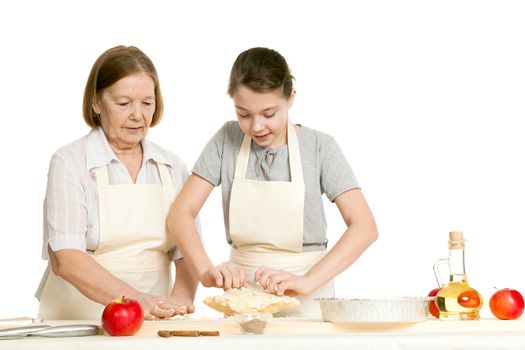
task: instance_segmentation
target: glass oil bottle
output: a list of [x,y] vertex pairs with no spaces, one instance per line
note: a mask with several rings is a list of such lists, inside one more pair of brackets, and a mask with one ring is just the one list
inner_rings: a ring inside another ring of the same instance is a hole
[[[474,289],[469,286],[465,270],[464,255],[465,241],[463,237],[463,232],[457,231],[448,232],[450,239],[448,243],[449,251],[449,258],[438,260],[434,265],[434,271],[437,281],[441,288],[436,297],[436,304],[440,312],[439,318],[445,320],[475,320],[479,319],[479,311],[482,305],[482,296]],[[442,280],[439,268],[444,265],[448,265],[449,269],[449,282],[445,285]]]

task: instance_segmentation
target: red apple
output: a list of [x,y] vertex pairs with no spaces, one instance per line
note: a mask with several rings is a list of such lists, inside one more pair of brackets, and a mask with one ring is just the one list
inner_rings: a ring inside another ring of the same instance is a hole
[[[435,317],[439,318],[440,312],[438,308],[437,307],[435,300],[429,302],[429,312]],[[432,290],[431,290],[428,296],[436,296],[440,290],[440,288],[436,288]]]
[[106,306],[102,314],[102,327],[107,333],[113,336],[125,336],[134,335],[141,327],[144,320],[144,316],[142,308],[139,302],[133,299],[122,297],[122,299],[118,299],[113,301]]
[[513,289],[505,288],[496,291],[491,297],[489,303],[490,308],[492,312],[497,318],[505,320],[514,320],[519,318],[522,314],[525,308],[524,303],[524,298],[517,290]]

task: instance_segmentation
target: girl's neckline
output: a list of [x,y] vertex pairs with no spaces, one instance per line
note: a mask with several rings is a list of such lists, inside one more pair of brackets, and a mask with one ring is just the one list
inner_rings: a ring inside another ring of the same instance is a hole
[[[252,142],[252,145],[256,151],[263,151],[271,149],[276,151],[279,152],[279,151],[287,149],[288,143],[286,143],[283,145],[275,148],[271,147],[263,147],[259,146],[256,142]],[[299,139],[302,133],[303,127],[301,124],[294,124],[298,126],[299,126],[299,130],[296,130],[297,134],[297,138]]]

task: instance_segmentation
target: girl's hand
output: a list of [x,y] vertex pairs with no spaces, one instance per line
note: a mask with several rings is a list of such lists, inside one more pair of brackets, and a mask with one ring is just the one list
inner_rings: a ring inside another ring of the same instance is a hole
[[207,287],[215,287],[222,288],[225,290],[233,288],[247,287],[246,274],[243,268],[233,263],[227,261],[222,263],[207,270],[199,276],[199,278],[202,284]]
[[255,272],[254,282],[258,284],[267,292],[281,296],[284,295],[294,296],[299,295],[309,295],[314,291],[315,285],[308,276],[296,275],[286,271],[273,269],[267,266],[263,266]]

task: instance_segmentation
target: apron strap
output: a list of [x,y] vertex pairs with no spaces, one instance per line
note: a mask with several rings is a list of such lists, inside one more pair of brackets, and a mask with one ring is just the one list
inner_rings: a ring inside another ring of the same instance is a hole
[[97,185],[109,185],[109,178],[107,168],[107,166],[101,166],[103,167],[98,167],[93,170],[95,170],[96,178]]
[[246,175],[249,157],[252,139],[245,133],[239,154],[236,163],[236,167],[234,175],[234,179],[242,179],[246,178]]
[[161,163],[157,163],[157,166],[159,173],[162,185],[170,185],[170,184],[175,186],[175,185],[170,173],[169,168],[167,165]]
[[289,117],[288,119],[287,137],[289,157],[290,171],[291,181],[298,183],[304,183],[303,173],[301,159],[297,134],[294,126]]
[[[291,182],[304,183],[304,179],[303,174],[300,153],[298,139],[293,124],[288,117],[287,134],[288,154],[290,169]],[[246,177],[252,138],[245,133],[240,151],[238,155],[234,177],[236,179],[245,179]]]

